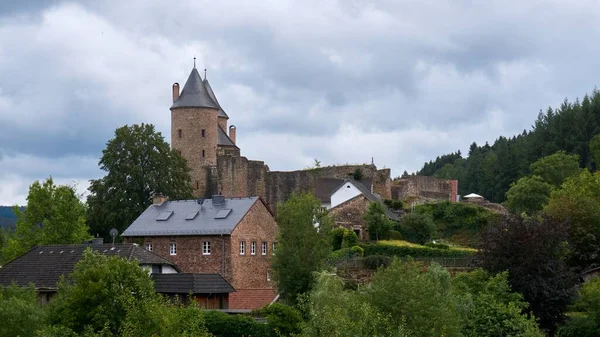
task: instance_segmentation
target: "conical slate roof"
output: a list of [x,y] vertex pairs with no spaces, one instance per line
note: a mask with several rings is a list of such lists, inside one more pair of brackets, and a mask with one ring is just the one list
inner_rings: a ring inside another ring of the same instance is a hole
[[213,101],[204,84],[196,68],[193,68],[182,90],[180,95],[171,107],[171,109],[175,108],[192,107],[212,108],[219,109],[218,104]]
[[204,84],[206,89],[210,97],[216,104],[219,108],[218,116],[221,117],[229,118],[220,105],[220,104],[217,99],[212,88],[209,83],[205,75]]

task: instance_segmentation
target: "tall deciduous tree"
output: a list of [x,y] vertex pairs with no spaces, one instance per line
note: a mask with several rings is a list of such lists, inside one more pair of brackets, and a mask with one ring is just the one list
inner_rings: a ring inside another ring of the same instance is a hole
[[533,174],[542,178],[546,182],[555,187],[557,187],[561,185],[565,179],[576,174],[581,170],[579,166],[579,156],[568,154],[564,151],[559,151],[551,155],[541,158],[531,165],[531,170]]
[[279,292],[283,299],[291,303],[296,303],[298,295],[310,291],[313,283],[313,273],[321,268],[324,261],[331,251],[329,236],[331,228],[331,220],[327,214],[320,213],[320,201],[310,194],[294,194],[284,203],[279,204],[277,218],[280,228],[277,250],[272,263],[274,278],[277,283]]
[[566,263],[568,230],[568,224],[563,221],[550,218],[537,218],[525,219],[516,216],[504,217],[500,222],[489,227],[487,231],[483,233],[478,259],[481,266],[492,273],[508,271],[508,279],[513,290],[521,293],[529,304],[533,313],[539,320],[541,327],[552,330],[562,320],[564,312],[574,296],[577,279]]
[[109,257],[88,249],[84,254],[83,259],[78,262],[69,278],[61,280],[58,286],[58,297],[49,304],[50,315],[49,320],[51,324],[67,328],[77,333],[81,333],[89,329],[95,332],[102,332],[120,336],[126,329],[135,325],[138,329],[138,335],[153,335],[160,327],[160,322],[156,318],[153,312],[160,308],[157,295],[154,290],[153,284],[147,272],[140,267],[136,261],[129,261],[116,256]]
[[150,204],[151,194],[155,192],[163,193],[172,199],[183,199],[192,197],[192,192],[188,167],[184,158],[176,151],[171,149],[160,133],[155,131],[154,126],[150,124],[122,126],[115,131],[115,138],[109,140],[101,158],[99,162],[100,168],[107,173],[103,178],[91,181],[88,199],[88,219],[92,233],[108,238],[108,233],[111,228],[116,228],[121,232],[129,226]]
[[377,202],[372,202],[369,206],[364,218],[367,224],[369,235],[372,239],[378,240],[381,238],[385,238],[393,227],[394,223],[386,214],[384,204]]
[[30,186],[26,207],[23,211],[18,207],[14,207],[14,211],[17,216],[16,232],[9,237],[8,244],[2,249],[2,257],[4,261],[10,260],[26,252],[33,247],[39,245],[62,244],[70,244],[81,243],[90,237],[85,218],[85,207],[76,194],[74,187],[63,185],[56,186],[52,178],[49,178],[42,183],[36,181]]
[[525,213],[531,215],[541,211],[548,202],[552,190],[552,186],[539,176],[533,176],[529,177],[524,177],[512,184],[506,195],[506,206],[512,213],[519,214]]
[[583,268],[600,263],[600,175],[597,173],[591,173],[584,169],[580,174],[567,179],[562,185],[561,188],[553,192],[545,212],[549,215],[557,219],[566,220],[570,220],[570,236],[569,240],[570,250],[570,263]]

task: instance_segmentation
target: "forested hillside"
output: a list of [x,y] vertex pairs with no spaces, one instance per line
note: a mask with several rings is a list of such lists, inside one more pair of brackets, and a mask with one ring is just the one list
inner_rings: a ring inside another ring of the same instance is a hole
[[501,136],[492,144],[479,145],[473,142],[469,149],[468,157],[464,158],[460,152],[443,155],[425,164],[417,174],[447,179],[459,179],[459,194],[477,193],[494,202],[501,202],[505,200],[505,195],[511,183],[530,173],[530,165],[538,159],[562,150],[579,156],[580,166],[594,171],[596,166],[590,153],[589,143],[593,136],[600,133],[600,92],[595,89],[591,95],[585,95],[583,99],[570,102],[565,99],[561,106],[555,109],[549,108],[545,113],[541,111],[531,130],[525,130],[520,134],[509,138]]
[[14,228],[16,224],[17,219],[16,216],[13,211],[13,206],[0,206],[0,228],[5,227]]

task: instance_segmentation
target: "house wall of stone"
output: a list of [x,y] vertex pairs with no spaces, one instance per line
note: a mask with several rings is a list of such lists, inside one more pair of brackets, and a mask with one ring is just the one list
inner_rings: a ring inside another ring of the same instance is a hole
[[368,228],[364,217],[371,202],[368,199],[361,195],[337,206],[331,209],[329,214],[334,218],[335,227],[342,227],[351,230],[360,230],[360,234],[359,239],[364,240],[368,240],[369,238]]
[[[272,247],[273,242],[276,242],[279,231],[279,227],[275,219],[266,206],[262,201],[257,200],[233,231],[231,237],[233,248],[231,254],[233,277],[232,284],[235,289],[272,289],[275,287],[274,282],[267,280],[267,272],[271,269]],[[245,255],[240,255],[240,242],[245,242]],[[262,255],[262,244],[264,241],[267,245],[266,255]],[[256,243],[256,248],[254,256],[251,252],[252,241]]]
[[[232,283],[232,266],[230,250],[231,250],[231,238],[226,235],[222,236],[218,235],[212,235],[208,236],[152,236],[141,238],[132,238],[126,237],[124,242],[141,242],[144,247],[146,243],[152,243],[152,252],[167,259],[176,264],[183,273],[217,273],[224,277],[228,282]],[[211,246],[211,255],[203,255],[203,241],[209,241]],[[170,243],[176,243],[176,255],[170,255]]]

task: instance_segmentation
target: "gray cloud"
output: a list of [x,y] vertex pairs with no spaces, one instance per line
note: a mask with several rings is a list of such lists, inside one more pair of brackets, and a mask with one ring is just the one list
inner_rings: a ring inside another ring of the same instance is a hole
[[52,175],[63,181],[84,181],[101,175],[96,166],[101,151],[117,126],[142,122],[153,123],[169,140],[170,86],[175,81],[183,83],[190,71],[192,56],[197,55],[199,67],[207,66],[209,79],[220,101],[238,129],[238,138],[244,156],[264,160],[273,170],[305,168],[317,157],[325,164],[369,162],[373,156],[377,165],[391,167],[395,175],[420,168],[423,162],[450,151],[466,150],[473,141],[480,143],[529,129],[539,110],[582,95],[598,84],[590,74],[600,66],[596,41],[600,37],[599,6],[596,2],[570,2],[516,1],[505,3],[461,1],[312,1],[292,2],[192,1],[162,2],[105,0],[73,2],[20,1],[0,4],[0,149],[0,190],[4,186],[2,203],[23,202],[29,182]]

